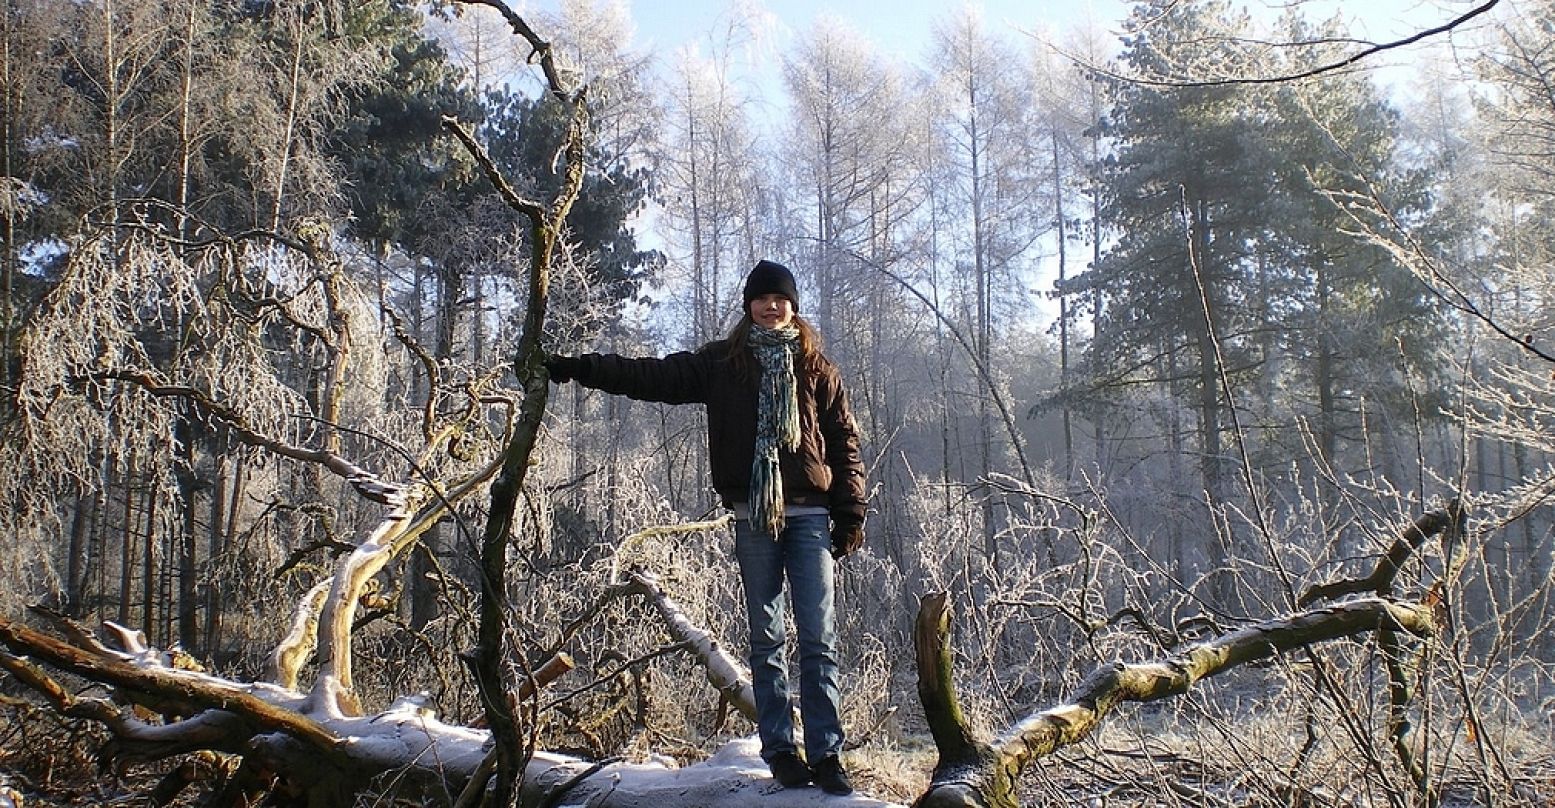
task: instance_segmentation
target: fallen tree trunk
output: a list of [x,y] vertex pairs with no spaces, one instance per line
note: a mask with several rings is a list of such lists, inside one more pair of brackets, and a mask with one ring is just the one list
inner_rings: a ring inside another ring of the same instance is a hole
[[[138,701],[168,715],[194,715],[213,709],[230,714],[247,733],[282,732],[312,746],[319,755],[338,760],[340,739],[297,709],[304,697],[299,693],[260,685],[240,685],[201,673],[144,666],[98,652],[84,650],[0,617],[0,640],[15,653],[40,659],[57,668],[103,684],[108,684],[139,695]],[[156,730],[167,730],[171,725],[157,725]]]
[[[294,687],[267,682],[241,683],[173,666],[170,657],[145,646],[137,632],[112,625],[108,637],[123,649],[111,648],[92,632],[62,615],[36,610],[67,638],[61,639],[0,617],[0,642],[15,655],[0,653],[0,667],[49,701],[60,714],[96,721],[110,730],[114,738],[102,752],[106,760],[146,764],[186,753],[213,751],[243,756],[244,768],[270,773],[285,772],[275,790],[297,804],[323,808],[350,804],[386,773],[395,773],[394,795],[433,804],[455,804],[464,790],[484,791],[497,759],[491,731],[445,724],[416,699],[402,699],[374,716],[351,715]],[[705,762],[681,769],[659,765],[603,764],[568,756],[535,752],[520,776],[522,804],[558,804],[564,795],[601,808],[686,804],[741,807],[756,793],[770,807],[813,804],[819,791],[782,791],[773,783],[754,738],[733,743]],[[695,656],[722,697],[752,721],[755,713],[749,675],[712,635],[689,618],[651,574],[633,570],[605,598],[641,597],[663,621],[668,634]],[[76,696],[45,673],[33,660],[114,689],[128,704]],[[572,666],[562,653],[524,682],[517,696],[524,700]],[[304,596],[298,619],[304,623],[316,620],[319,588]],[[840,804],[886,807],[890,804],[859,797]],[[143,717],[133,707],[162,714],[166,723]],[[592,619],[598,607],[578,619]]]
[[[348,716],[315,707],[305,693],[267,683],[239,684],[198,672],[170,668],[149,648],[130,653],[111,650],[82,629],[73,630],[73,644],[0,618],[0,641],[18,656],[0,653],[0,663],[20,681],[46,696],[60,712],[101,722],[115,734],[107,756],[145,762],[203,749],[243,755],[245,766],[286,774],[278,790],[291,795],[291,804],[324,807],[349,804],[385,773],[395,773],[395,796],[448,805],[491,762],[492,736],[488,731],[445,724],[415,699],[403,699],[373,717]],[[1125,701],[1146,702],[1184,693],[1199,680],[1290,649],[1378,630],[1428,636],[1435,630],[1430,607],[1374,598],[1354,600],[1250,626],[1190,647],[1162,662],[1102,665],[1063,704],[1032,714],[989,743],[977,739],[960,714],[951,676],[948,603],[943,594],[925,598],[915,635],[920,673],[919,691],[941,757],[920,806],[1015,806],[1019,776],[1034,761],[1093,732],[1110,709]],[[527,804],[559,804],[563,798],[602,808],[694,804],[712,807],[746,805],[756,794],[771,808],[812,803],[821,796],[814,789],[783,791],[771,781],[753,738],[728,745],[707,761],[684,769],[587,760],[538,752],[527,760],[519,797]],[[168,715],[168,723],[154,723],[106,700],[74,697],[23,655],[109,686]],[[651,580],[635,573],[623,586],[653,602],[679,636],[692,641],[697,632]],[[701,649],[703,663],[714,669],[721,655],[715,645]],[[888,804],[859,797],[840,804],[883,806]]]
[[1292,649],[1383,629],[1430,637],[1436,628],[1430,607],[1375,598],[1358,599],[1250,626],[1193,646],[1161,662],[1134,664],[1111,663],[1095,670],[1063,704],[1029,715],[990,743],[977,742],[959,715],[953,684],[949,682],[949,607],[942,593],[924,599],[915,634],[919,660],[920,694],[934,694],[933,702],[926,695],[924,707],[941,756],[929,789],[917,804],[923,808],[961,807],[1008,808],[1019,805],[1015,788],[1021,772],[1035,760],[1090,735],[1113,707],[1124,702],[1149,702],[1185,693],[1199,680]]
[[[62,713],[101,722],[116,736],[105,755],[122,760],[151,761],[189,752],[211,750],[243,755],[246,765],[285,775],[277,791],[291,800],[280,803],[322,807],[351,804],[385,774],[394,774],[394,796],[431,805],[451,805],[491,752],[492,735],[486,731],[444,723],[416,699],[402,699],[375,716],[307,715],[297,712],[309,702],[305,693],[263,683],[242,685],[202,673],[165,668],[150,654],[136,658],[106,649],[83,648],[0,618],[0,641],[16,655],[0,653],[0,666],[46,698]],[[704,762],[681,768],[655,763],[598,762],[539,751],[528,758],[519,798],[524,805],[586,804],[598,808],[662,808],[666,805],[696,805],[711,808],[746,808],[754,798],[770,808],[814,805],[822,795],[815,789],[783,790],[770,777],[754,737],[730,742]],[[143,698],[171,711],[191,716],[161,724],[139,717],[124,706],[101,699],[76,697],[21,654]],[[894,808],[893,804],[859,796],[827,802],[864,808]]]

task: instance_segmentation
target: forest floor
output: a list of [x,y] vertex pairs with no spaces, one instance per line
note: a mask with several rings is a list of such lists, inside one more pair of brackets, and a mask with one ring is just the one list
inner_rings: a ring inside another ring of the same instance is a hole
[[[1142,742],[1140,733],[1118,729],[1067,749],[1030,768],[1022,780],[1024,805],[1075,806],[1236,806],[1254,805],[1379,806],[1390,804],[1386,789],[1371,787],[1341,760],[1309,760],[1302,772],[1277,771],[1254,759],[1241,768],[1220,749],[1207,748],[1201,739],[1161,737]],[[108,736],[97,726],[59,718],[46,709],[0,704],[0,808],[7,808],[7,788],[22,798],[18,808],[62,808],[69,806],[141,806],[180,760],[103,770],[95,758]],[[870,744],[845,755],[861,793],[880,799],[907,805],[926,788],[936,756],[930,739],[911,735]],[[1442,781],[1443,807],[1488,805],[1555,806],[1555,754],[1547,740],[1518,763],[1517,793],[1485,795],[1478,780],[1464,771],[1449,773]],[[165,805],[192,806],[201,802],[207,789],[195,786]],[[401,804],[372,801],[363,805]]]

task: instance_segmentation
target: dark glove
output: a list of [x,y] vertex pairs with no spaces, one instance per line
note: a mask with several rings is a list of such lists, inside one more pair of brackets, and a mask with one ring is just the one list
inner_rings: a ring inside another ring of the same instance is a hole
[[556,355],[551,355],[543,363],[548,373],[550,381],[560,384],[564,384],[577,378],[582,368],[582,362],[581,358]]
[[830,536],[831,554],[834,559],[839,559],[855,552],[863,545],[865,538],[862,521],[845,518],[839,520],[834,518]]

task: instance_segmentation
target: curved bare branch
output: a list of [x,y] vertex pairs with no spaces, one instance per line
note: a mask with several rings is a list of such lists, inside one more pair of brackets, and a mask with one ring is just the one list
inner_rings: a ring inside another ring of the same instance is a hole
[[1169,88],[1199,88],[1244,85],[1263,85],[1295,82],[1351,68],[1379,54],[1404,47],[1456,29],[1497,6],[1500,0],[1487,1],[1450,21],[1403,38],[1380,43],[1368,43],[1366,47],[1341,59],[1292,73],[1269,76],[1198,80],[1178,79],[1155,79],[1147,77],[1126,75],[1109,70],[1054,46],[1049,45],[1063,57],[1097,75],[1114,81],[1147,86]]

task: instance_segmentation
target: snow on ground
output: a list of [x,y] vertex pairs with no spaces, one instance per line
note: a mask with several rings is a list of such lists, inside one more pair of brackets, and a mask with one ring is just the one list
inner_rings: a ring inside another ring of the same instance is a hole
[[[548,791],[579,777],[556,806],[608,806],[612,808],[671,808],[675,806],[701,806],[705,808],[744,808],[755,804],[765,808],[798,808],[802,806],[851,806],[855,808],[904,808],[898,804],[881,801],[856,792],[848,797],[831,796],[814,787],[786,789],[775,783],[759,753],[759,741],[755,736],[731,740],[704,761],[677,768],[672,763],[609,763],[601,766],[592,761],[543,751],[534,753],[526,772],[525,783]],[[403,699],[377,716],[326,721],[331,730],[347,738],[356,757],[403,765],[411,761],[465,772],[472,771],[484,756],[487,732],[443,723],[413,699]]]
[[[881,801],[856,792],[848,797],[831,796],[814,787],[787,790],[774,782],[759,755],[759,742],[754,736],[730,741],[704,761],[677,769],[654,764],[612,764],[582,780],[558,804],[558,808],[599,805],[600,796],[608,794],[610,808],[668,808],[676,806],[788,808],[802,806],[852,806],[856,808],[903,808],[898,804]],[[565,780],[589,768],[587,763],[538,752],[530,764],[529,775],[548,783]]]

